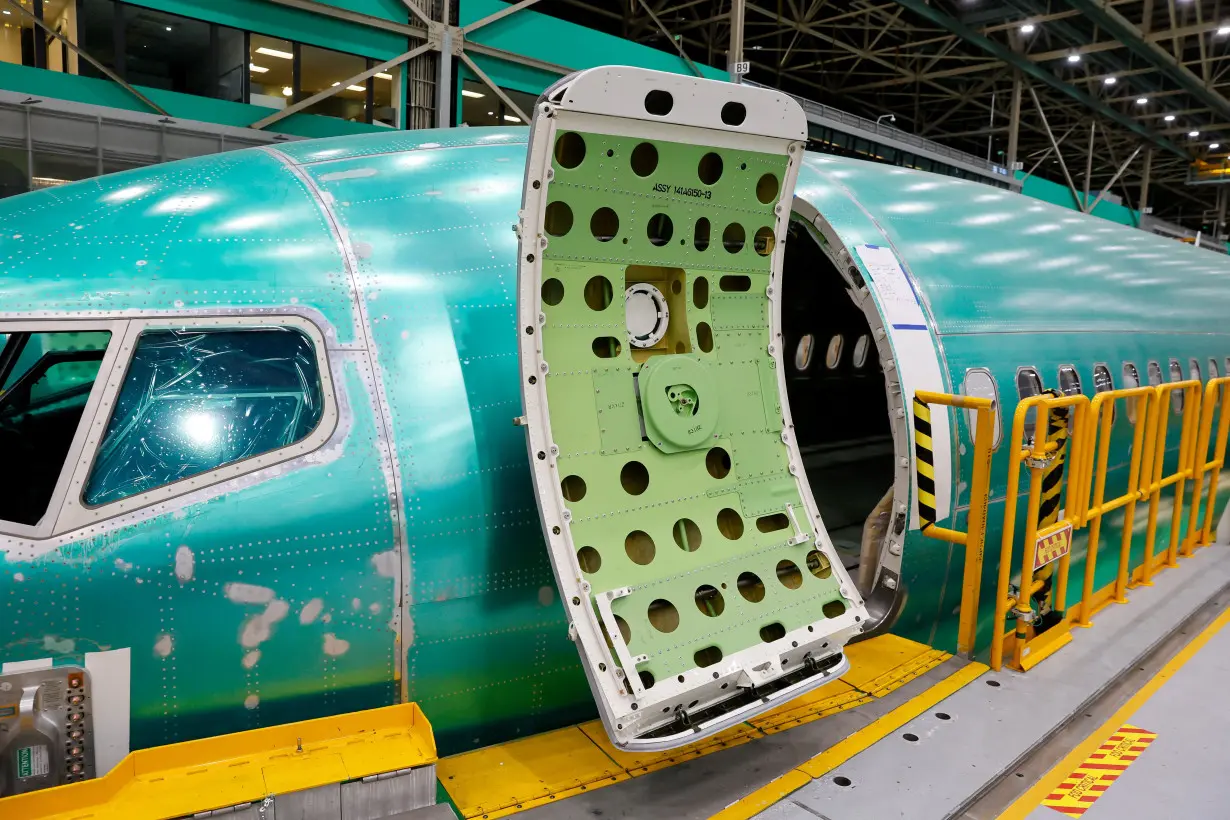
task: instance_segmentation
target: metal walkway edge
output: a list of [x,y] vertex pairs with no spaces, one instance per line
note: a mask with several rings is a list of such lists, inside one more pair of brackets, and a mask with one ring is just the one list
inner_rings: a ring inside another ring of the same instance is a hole
[[311,817],[368,820],[434,804],[436,792],[436,748],[431,726],[416,703],[408,703],[135,751],[127,755],[110,773],[96,779],[0,799],[0,818],[12,820],[154,820],[226,812],[229,818],[253,817],[272,818],[265,810],[271,805],[292,817],[305,815],[302,810],[311,807]]

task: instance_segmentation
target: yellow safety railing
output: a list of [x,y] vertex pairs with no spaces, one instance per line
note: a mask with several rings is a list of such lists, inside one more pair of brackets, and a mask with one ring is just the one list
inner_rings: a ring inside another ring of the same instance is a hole
[[[1087,554],[1077,626],[1089,627],[1094,599],[1094,582],[1103,516],[1121,508],[1126,508],[1121,536],[1118,571],[1114,586],[1113,601],[1124,603],[1129,574],[1135,507],[1140,498],[1140,466],[1151,406],[1157,395],[1155,389],[1147,386],[1109,391],[1098,394],[1092,400],[1089,413],[1090,425],[1088,434],[1082,436],[1077,457],[1085,466],[1084,474],[1086,481],[1092,481],[1092,500],[1085,510],[1079,526],[1089,525]],[[1116,403],[1121,400],[1134,404],[1133,440],[1126,492],[1112,499],[1105,500],[1106,475],[1110,451],[1112,425]],[[1088,484],[1081,488],[1082,497],[1088,497]]]
[[[1195,548],[1210,545],[1218,481],[1225,462],[1228,435],[1230,431],[1230,376],[1210,379],[1206,384],[1201,407],[1200,429],[1195,451],[1195,467],[1192,508],[1182,552],[1183,556],[1190,556]],[[1215,414],[1218,418],[1214,458],[1206,462],[1213,422]],[[1209,476],[1208,501],[1204,508],[1204,517],[1201,523],[1201,503],[1206,472]]]
[[[1171,485],[1175,486],[1170,535],[1164,564],[1169,567],[1177,566],[1180,527],[1184,502],[1185,482],[1194,476],[1195,455],[1200,417],[1201,383],[1196,380],[1187,380],[1155,386],[1156,396],[1149,413],[1150,420],[1140,470],[1140,490],[1142,498],[1148,497],[1149,507],[1144,557],[1140,585],[1150,585],[1155,566],[1154,557],[1160,492]],[[1163,476],[1165,454],[1172,395],[1177,393],[1183,397],[1182,428],[1177,466],[1173,473]]]
[[[964,546],[966,550],[964,566],[958,637],[958,653],[972,655],[975,645],[982,570],[984,560],[986,523],[995,413],[993,401],[989,399],[924,391],[918,391],[913,399],[916,478],[918,490],[917,506],[921,532],[927,536]],[[930,408],[931,404],[974,410],[976,414],[973,467],[966,532],[940,527],[936,523],[935,481]]]
[[[1023,672],[1071,640],[1065,622],[1032,638],[1027,634],[1034,619],[1032,596],[1044,588],[1047,579],[1036,579],[1036,573],[1055,561],[1059,562],[1053,573],[1052,608],[1057,612],[1065,611],[1072,533],[1084,510],[1083,494],[1072,489],[1083,487],[1084,458],[1066,458],[1070,453],[1083,454],[1090,399],[1080,394],[1071,396],[1038,395],[1024,399],[1018,405],[1014,416],[1009,454],[1008,479],[991,650],[991,668],[1002,669],[1005,647],[1005,622],[1011,609],[1016,619],[1011,665]],[[1013,566],[1017,500],[1022,465],[1029,469],[1029,486],[1023,542],[1020,559],[1021,575],[1016,595],[1011,592],[1011,574]],[[1024,446],[1026,417],[1031,409],[1036,413],[1035,436]],[[1047,523],[1039,525],[1044,493],[1048,504]],[[1068,414],[1072,414],[1072,442],[1068,444]],[[1070,461],[1066,482],[1062,474],[1065,460]],[[1064,506],[1057,507],[1062,493]]]

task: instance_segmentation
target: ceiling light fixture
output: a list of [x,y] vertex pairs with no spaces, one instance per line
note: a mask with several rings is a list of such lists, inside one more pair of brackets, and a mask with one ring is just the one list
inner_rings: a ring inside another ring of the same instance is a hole
[[1199,136],[1199,131],[1195,130],[1188,132],[1189,137],[1195,138]]
[[1219,143],[1210,143],[1209,148],[1213,150],[1217,149],[1220,147]]
[[1164,121],[1169,122],[1171,122],[1175,120],[1175,115],[1171,114],[1169,114],[1164,117]]
[[478,99],[484,98],[485,94],[467,89],[463,89],[461,93],[462,93],[463,97]]
[[1076,53],[1070,53],[1067,57],[1067,61],[1070,63],[1076,63],[1081,60],[1081,56]]
[[1222,25],[1217,29],[1216,33],[1221,36],[1226,36],[1224,35],[1230,34],[1230,25]]
[[277,58],[290,60],[294,57],[293,53],[278,50],[264,47],[260,47],[256,49],[256,53]]
[[503,117],[504,120],[521,124],[523,121],[518,117],[514,115],[505,114]]
[[374,75],[377,78],[382,80],[391,81],[393,78],[391,74],[386,73],[378,73]]
[[266,73],[270,70],[269,68],[250,63],[249,66],[251,73],[261,74]]
[[282,92],[283,96],[290,97],[293,95],[293,89],[290,87],[283,87]]
[[1020,28],[1020,32],[1024,34],[1029,34],[1034,32],[1036,28],[1034,24],[1030,23],[1024,23]]
[[352,85],[347,86],[347,90],[359,92],[364,92],[367,90],[365,86]]
[[1148,98],[1142,97],[1136,100],[1136,105],[1146,105],[1148,102]]
[[1110,86],[1108,85],[1113,85],[1117,82],[1117,78],[1113,76],[1108,76],[1104,78],[1104,84]]

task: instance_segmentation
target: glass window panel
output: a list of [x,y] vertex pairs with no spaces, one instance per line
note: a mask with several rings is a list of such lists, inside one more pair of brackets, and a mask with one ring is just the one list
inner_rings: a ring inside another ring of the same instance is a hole
[[[1179,382],[1184,380],[1183,368],[1180,362],[1176,359],[1171,359],[1169,363],[1169,382]],[[1184,394],[1182,390],[1172,390],[1171,395],[1172,410],[1177,414],[1182,414],[1184,406]]]
[[[1135,388],[1141,386],[1139,374],[1135,365],[1130,363],[1125,363],[1123,367],[1123,385],[1125,389],[1130,388]],[[1134,425],[1137,420],[1137,403],[1138,399],[1130,398],[1127,401],[1127,409],[1129,420]]]
[[[78,43],[77,20],[77,6],[75,0],[43,0],[43,19],[48,26],[74,43]],[[78,56],[63,41],[44,33],[47,51],[47,68],[57,72],[76,74],[78,67]]]
[[125,79],[131,84],[213,98],[218,92],[215,63],[211,48],[211,24],[141,7],[125,4],[123,8]]
[[[1097,364],[1094,369],[1094,385],[1095,393],[1109,392],[1115,389],[1112,375],[1107,367],[1102,364]],[[1117,402],[1110,402],[1111,423],[1113,424],[1115,416]]]
[[26,192],[28,188],[28,165],[27,152],[23,149],[6,148],[0,147],[0,198],[11,196]]
[[37,65],[35,51],[36,38],[34,24],[30,17],[8,9],[5,3],[7,13],[0,17],[0,62],[32,66]]
[[[508,126],[525,124],[516,112],[506,106],[504,102],[488,87],[479,81],[467,79],[463,82],[462,95],[462,122],[467,125],[476,126]],[[537,101],[537,96],[505,88],[500,88],[510,99],[526,113],[530,114]]]
[[373,123],[397,127],[397,115],[393,105],[395,83],[400,82],[400,69],[394,69],[389,72],[383,72],[376,74],[373,78],[374,93],[372,119]]
[[0,394],[0,456],[6,464],[21,464],[23,469],[0,472],[0,519],[35,526],[46,513],[111,335],[105,331],[15,333],[7,338],[0,361],[4,361],[3,390]]
[[[985,398],[991,400],[993,405],[992,449],[998,448],[1002,435],[1002,418],[997,386],[993,376],[987,369],[977,368],[969,371],[966,375],[964,382],[963,391],[966,396]],[[966,410],[968,428],[971,439],[976,438],[978,418],[978,410]]]
[[85,489],[84,499],[90,506],[109,503],[223,466],[293,444],[313,430],[322,415],[322,389],[313,345],[304,334],[286,327],[236,330],[158,330],[142,333]]
[[[1042,383],[1039,375],[1034,368],[1021,368],[1017,374],[1017,385],[1019,398],[1023,399],[1042,394]],[[1032,440],[1035,435],[1037,408],[1032,406],[1026,413],[1023,426],[1023,433],[1027,439]],[[1013,446],[1017,446],[1014,441]]]
[[[366,58],[302,44],[300,48],[300,88],[299,99],[305,99],[321,91],[337,86],[367,69]],[[357,85],[346,85],[329,97],[305,109],[304,113],[328,116],[356,122],[366,122],[367,80]]]
[[85,156],[47,153],[42,151],[36,151],[34,155],[34,166],[32,180],[32,189],[36,190],[44,188],[55,187],[70,182],[94,177],[98,175],[98,161],[95,155]]
[[[104,66],[118,73],[123,73],[117,66],[116,61],[117,8],[113,0],[77,0],[78,32],[78,43],[81,48]],[[102,78],[106,76],[88,61],[83,60],[78,63],[79,73],[83,76]],[[119,22],[122,26],[122,15]]]
[[248,62],[251,104],[277,109],[284,109],[293,95],[293,59],[294,45],[289,41],[252,33],[249,38]]
[[1059,384],[1060,392],[1068,396],[1073,396],[1081,393],[1081,383],[1079,375],[1073,366],[1066,365],[1059,368]]

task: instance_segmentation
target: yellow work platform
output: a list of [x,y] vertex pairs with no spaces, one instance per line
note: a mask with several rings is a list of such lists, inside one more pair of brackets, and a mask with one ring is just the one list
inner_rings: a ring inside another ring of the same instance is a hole
[[851,669],[841,678],[705,740],[675,750],[634,754],[620,751],[611,744],[599,720],[444,758],[438,763],[439,780],[464,818],[491,820],[663,769],[864,704],[880,698],[947,660],[951,655],[890,633],[845,647]]
[[432,728],[417,704],[408,703],[131,752],[112,771],[97,779],[0,799],[0,819],[15,820],[160,820],[250,803],[259,803],[266,798],[432,764],[437,760]]

